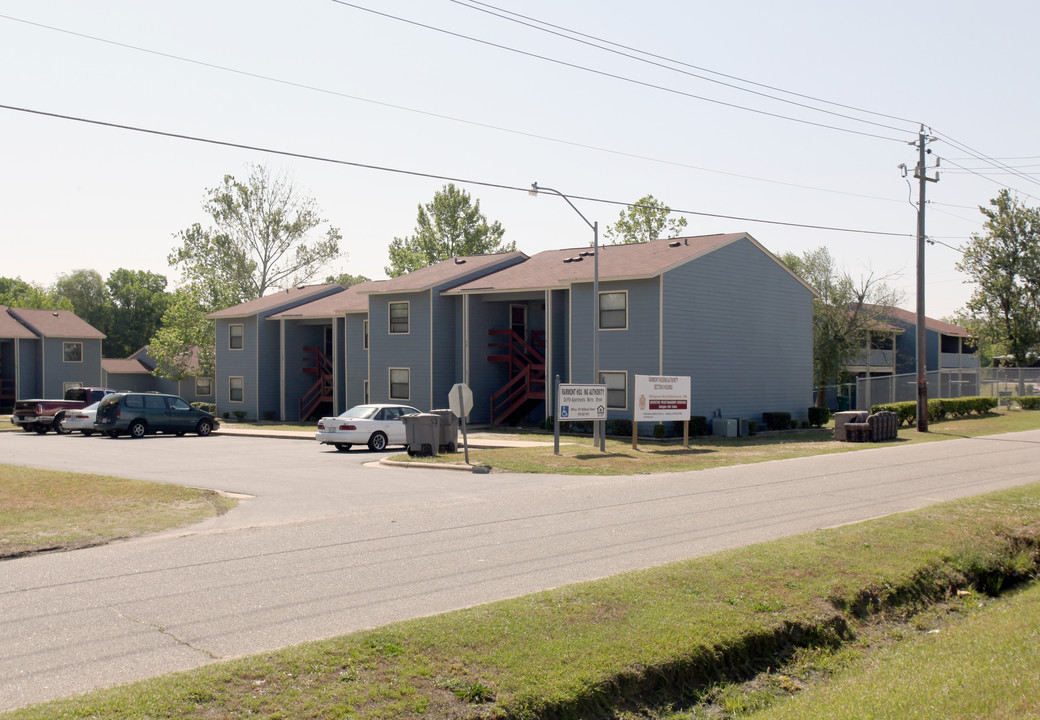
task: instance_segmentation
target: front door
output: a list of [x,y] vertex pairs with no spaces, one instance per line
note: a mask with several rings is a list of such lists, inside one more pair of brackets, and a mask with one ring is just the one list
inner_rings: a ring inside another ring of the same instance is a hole
[[527,305],[510,305],[510,326],[512,331],[519,337],[527,342]]

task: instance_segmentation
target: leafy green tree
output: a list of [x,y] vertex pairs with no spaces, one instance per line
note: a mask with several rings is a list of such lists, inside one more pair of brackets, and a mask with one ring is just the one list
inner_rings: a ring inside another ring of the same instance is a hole
[[51,290],[40,285],[24,281],[20,277],[14,278],[0,277],[0,305],[17,308],[32,309],[67,310],[73,310],[71,302],[67,299],[56,297]]
[[902,299],[901,293],[889,287],[884,277],[875,277],[873,273],[857,279],[836,267],[833,258],[824,246],[801,254],[785,253],[779,259],[818,291],[819,296],[813,300],[813,337],[814,377],[817,388],[817,405],[823,406],[827,386],[840,383],[846,366],[863,351],[868,332],[884,322],[886,308],[895,307]]
[[361,283],[370,281],[370,278],[363,275],[354,275],[347,273],[340,273],[342,274],[328,276],[325,281],[327,283],[338,283],[344,287],[348,288]]
[[83,320],[107,335],[109,331],[112,317],[111,308],[111,298],[104,280],[96,270],[88,269],[80,269],[59,275],[54,286],[53,293],[56,297],[68,299],[73,311]]
[[147,344],[160,328],[163,316],[171,300],[171,296],[166,290],[167,278],[163,275],[146,271],[137,271],[121,268],[111,272],[106,282],[112,305],[111,312],[112,321],[104,344],[106,357],[126,357]]
[[214,223],[209,229],[197,223],[177,234],[182,244],[167,257],[170,264],[181,271],[181,284],[163,318],[163,327],[150,344],[161,375],[173,379],[183,378],[191,371],[186,362],[190,347],[198,346],[203,375],[213,376],[213,326],[205,314],[263,296],[266,292],[310,282],[326,264],[339,257],[340,230],[332,226],[319,230],[327,221],[322,218],[314,199],[300,192],[287,175],[274,176],[263,166],[253,165],[245,183],[227,174],[220,186],[207,190],[204,207]]
[[515,251],[515,243],[504,243],[501,239],[505,231],[498,221],[489,224],[481,210],[479,200],[473,201],[468,193],[449,183],[436,193],[430,203],[418,206],[417,222],[414,235],[404,238],[395,237],[388,249],[390,265],[384,269],[388,276],[395,277],[453,257]]
[[1040,210],[1024,206],[1005,189],[990,201],[991,208],[979,207],[986,218],[983,234],[973,234],[957,267],[969,277],[975,288],[966,306],[966,327],[980,342],[1003,348],[1013,364],[1023,366],[1035,360],[1040,339]]
[[646,195],[621,212],[617,221],[606,229],[605,238],[612,244],[629,244],[647,242],[657,239],[665,232],[667,237],[680,237],[688,222],[685,217],[669,217],[671,213],[670,209],[651,195]]

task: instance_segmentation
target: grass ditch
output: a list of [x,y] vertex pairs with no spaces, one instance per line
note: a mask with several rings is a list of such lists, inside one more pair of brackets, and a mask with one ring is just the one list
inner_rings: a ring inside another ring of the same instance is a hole
[[0,465],[0,561],[35,553],[78,549],[192,524],[225,513],[235,505],[235,501],[214,491],[95,475]]
[[[1000,593],[1032,582],[1040,565],[1040,483],[853,525],[802,535],[386,627],[224,663],[4,714],[7,719],[75,717],[136,718],[386,718],[527,719],[696,717],[697,707],[717,706],[726,695],[737,705],[736,686],[786,664],[842,665],[844,654],[884,620],[908,622],[960,598]],[[991,665],[977,679],[1002,688],[1003,666]],[[1000,707],[991,707],[988,717],[1013,716]]]

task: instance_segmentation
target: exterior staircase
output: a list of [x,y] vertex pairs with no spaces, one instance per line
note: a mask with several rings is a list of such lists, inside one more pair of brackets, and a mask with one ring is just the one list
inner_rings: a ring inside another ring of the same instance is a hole
[[489,335],[497,341],[488,344],[492,350],[488,357],[488,361],[506,363],[509,371],[509,380],[490,397],[490,417],[492,426],[502,423],[532,402],[545,400],[546,394],[545,332],[532,330],[530,344],[514,330],[490,330]]
[[307,420],[324,403],[331,405],[333,401],[334,387],[333,365],[328,356],[317,347],[303,347],[305,353],[303,371],[315,375],[315,382],[302,396],[299,403],[301,420]]

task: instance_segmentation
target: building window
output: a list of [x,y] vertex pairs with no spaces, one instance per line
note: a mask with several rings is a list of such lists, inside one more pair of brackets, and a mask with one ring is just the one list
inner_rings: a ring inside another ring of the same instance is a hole
[[623,410],[627,408],[627,373],[623,371],[618,372],[612,371],[604,371],[600,373],[602,382],[607,386],[607,405],[609,409],[619,409]]
[[233,324],[228,326],[229,336],[229,349],[243,349],[244,327],[242,324]]
[[369,322],[367,319],[363,321],[363,349],[368,350],[369,348]]
[[393,302],[389,303],[389,332],[392,334],[405,334],[409,333],[409,302]]
[[410,370],[406,368],[389,368],[389,382],[390,388],[389,397],[393,400],[406,400],[410,399]]
[[210,378],[197,377],[195,380],[195,396],[209,396],[213,394],[212,381]]
[[83,362],[83,342],[63,342],[63,358],[64,362]]
[[229,402],[244,402],[244,377],[233,377],[229,377]]
[[627,329],[627,292],[604,292],[599,295],[599,329]]
[[369,380],[363,380],[363,403],[368,404],[370,401]]

